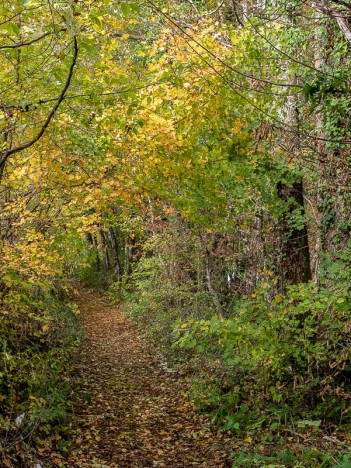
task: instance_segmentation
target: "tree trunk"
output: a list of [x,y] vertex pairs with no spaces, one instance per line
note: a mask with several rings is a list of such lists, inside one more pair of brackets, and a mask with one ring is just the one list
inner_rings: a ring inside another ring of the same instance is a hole
[[89,232],[86,233],[86,238],[88,243],[90,247],[93,251],[94,263],[95,268],[99,271],[100,269],[100,259],[99,255],[97,242],[95,236],[94,236]]
[[112,245],[113,253],[114,269],[116,277],[117,282],[121,281],[122,271],[121,265],[120,263],[118,253],[118,243],[116,235],[113,228],[109,228],[109,232]]
[[100,235],[105,255],[105,260],[107,269],[110,270],[111,268],[111,262],[110,255],[108,238],[103,230],[100,230]]
[[301,180],[290,186],[278,182],[278,197],[287,204],[287,209],[283,215],[279,223],[280,237],[280,252],[279,271],[282,287],[284,288],[288,285],[296,284],[302,282],[307,282],[311,279],[310,256],[307,227],[306,223],[304,220],[302,228],[291,225],[290,218],[294,210],[298,209],[301,215],[305,215],[303,196],[303,182]]
[[208,248],[205,241],[202,236],[200,232],[199,233],[200,242],[205,255],[205,268],[206,280],[207,288],[217,312],[217,316],[220,321],[223,321],[224,319],[222,307],[220,300],[213,284],[212,276],[213,268],[213,257],[212,253]]

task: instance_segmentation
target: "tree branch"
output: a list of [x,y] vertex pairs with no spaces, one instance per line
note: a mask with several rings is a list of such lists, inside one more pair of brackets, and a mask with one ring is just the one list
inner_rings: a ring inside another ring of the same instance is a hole
[[351,46],[351,32],[344,17],[340,11],[333,9],[326,5],[321,2],[317,1],[316,5],[321,11],[337,21],[339,27],[343,34],[345,38],[350,44]]
[[[10,45],[6,45],[0,46],[0,50],[7,49],[13,49],[20,48],[26,46],[28,46],[34,43],[39,41],[44,38],[54,33],[50,32],[47,32],[42,35],[31,40],[15,44]],[[67,30],[64,27],[57,32],[62,32]]]
[[[5,105],[0,102],[0,109],[5,110],[17,110],[23,112],[29,112],[32,108],[36,108],[40,106],[58,100],[57,96],[52,98],[44,99],[31,103],[27,103],[26,105]],[[127,88],[128,89],[118,89],[114,91],[105,92],[97,93],[97,96],[102,97],[113,96],[118,95],[132,91],[137,91],[141,90],[163,83],[161,80],[156,82],[152,82],[143,86]],[[63,100],[75,99],[80,98],[91,99],[92,93],[87,92],[73,95],[65,95]]]
[[142,41],[147,39],[147,37],[146,36],[138,35],[133,35],[126,32],[116,32],[110,35],[112,36],[109,37],[119,37],[128,36],[127,40],[128,39],[136,41]]
[[351,3],[349,3],[343,0],[332,0],[332,2],[337,4],[342,5],[349,9],[351,9]]
[[74,43],[74,50],[72,60],[66,81],[66,82],[55,104],[41,128],[37,135],[29,141],[23,144],[16,147],[7,149],[2,155],[0,159],[0,167],[3,166],[10,155],[20,152],[32,146],[42,137],[46,130],[59,107],[62,102],[69,87],[72,79],[74,68],[76,64],[78,55],[78,43],[75,35],[73,39]]

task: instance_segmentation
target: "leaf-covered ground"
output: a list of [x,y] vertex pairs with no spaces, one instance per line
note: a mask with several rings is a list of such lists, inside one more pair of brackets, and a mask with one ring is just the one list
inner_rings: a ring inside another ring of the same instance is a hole
[[105,296],[83,289],[78,300],[82,320],[87,336],[83,359],[78,370],[82,384],[82,400],[72,420],[73,434],[73,441],[69,448],[68,459],[59,455],[53,459],[56,466],[71,467],[187,467],[193,466],[208,467],[231,467],[228,457],[230,450],[230,442],[205,419],[196,413],[184,394],[189,385],[185,377],[170,371],[162,362],[157,352],[150,343],[139,337],[137,329],[124,315],[119,307],[111,305]]

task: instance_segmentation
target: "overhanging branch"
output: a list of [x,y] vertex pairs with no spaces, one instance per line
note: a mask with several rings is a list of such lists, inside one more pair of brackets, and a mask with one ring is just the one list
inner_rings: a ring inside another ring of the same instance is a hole
[[[7,45],[0,46],[0,50],[9,49],[13,49],[20,48],[26,46],[28,46],[39,41],[48,36],[52,34],[52,32],[47,32],[43,34],[42,35],[31,40],[26,41],[19,43]],[[60,31],[58,32],[66,31],[66,29],[60,29]]]
[[77,62],[78,52],[78,43],[75,35],[73,39],[74,46],[74,50],[72,60],[67,77],[66,82],[54,106],[45,121],[41,128],[35,137],[23,144],[16,147],[7,149],[1,156],[0,161],[0,167],[3,166],[10,155],[20,152],[32,146],[42,137],[46,130],[59,107],[62,102],[69,87],[73,76],[74,68]]

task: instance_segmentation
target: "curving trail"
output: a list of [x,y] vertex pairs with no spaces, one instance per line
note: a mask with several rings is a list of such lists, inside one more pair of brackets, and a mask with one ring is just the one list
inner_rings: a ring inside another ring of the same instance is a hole
[[98,468],[123,467],[165,467],[169,468],[184,467],[230,467],[231,463],[228,458],[230,447],[229,441],[211,426],[210,422],[198,415],[182,392],[187,391],[188,386],[187,379],[176,373],[170,373],[162,365],[155,349],[146,341],[138,337],[137,330],[117,306],[112,306],[106,296],[84,289],[79,295],[78,302],[87,336],[87,340],[84,351],[84,358],[79,370],[82,376],[84,400],[75,413],[72,423],[75,436],[71,446],[68,460],[62,461],[61,466]]

